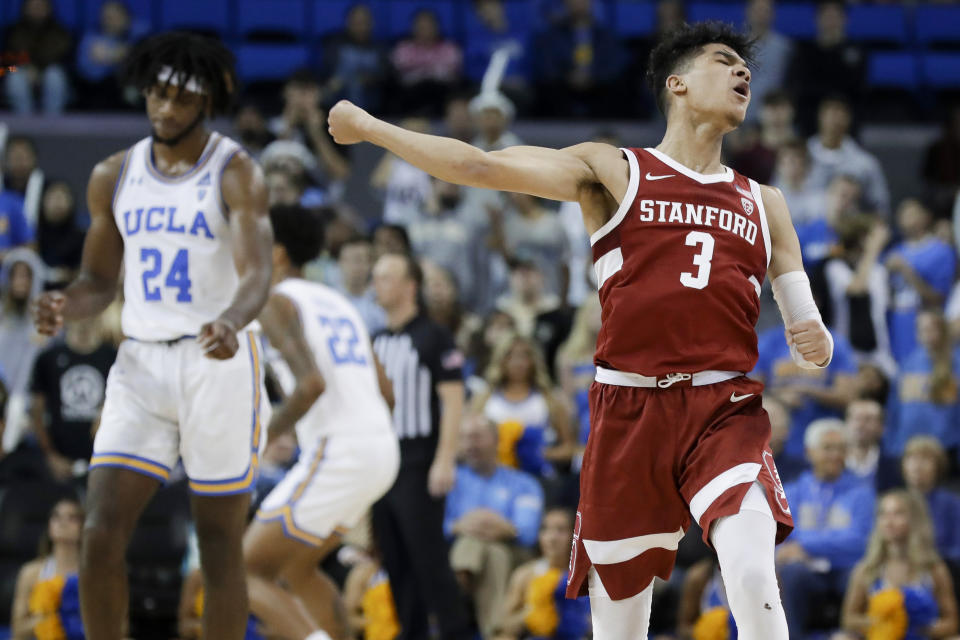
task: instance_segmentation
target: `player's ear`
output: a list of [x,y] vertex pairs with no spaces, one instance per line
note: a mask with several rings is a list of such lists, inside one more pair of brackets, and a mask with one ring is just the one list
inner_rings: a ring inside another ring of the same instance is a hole
[[686,93],[687,87],[685,81],[681,75],[673,74],[666,79],[666,87],[669,92],[674,95],[681,95]]

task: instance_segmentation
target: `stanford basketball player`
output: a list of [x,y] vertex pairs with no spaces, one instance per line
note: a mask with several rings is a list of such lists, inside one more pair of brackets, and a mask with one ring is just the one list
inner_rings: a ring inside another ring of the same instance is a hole
[[756,322],[762,280],[770,275],[795,361],[808,369],[828,365],[833,343],[821,320],[802,267],[800,248],[783,196],[777,189],[763,186],[721,164],[721,139],[743,121],[750,98],[750,42],[727,26],[703,22],[672,32],[652,53],[647,77],[667,119],[666,135],[656,148],[619,149],[590,142],[560,150],[521,146],[488,153],[456,140],[406,131],[376,119],[350,103],[341,102],[330,113],[330,131],[339,143],[373,142],[445,181],[580,203],[591,239],[603,311],[596,356],[598,371],[591,393],[591,432],[582,467],[581,488],[567,596],[590,593],[595,637],[601,640],[646,638],[654,576],[669,577],[679,540],[693,517],[703,527],[705,538],[717,550],[732,612],[744,640],[780,640],[788,637],[774,571],[774,544],[789,533],[793,520],[768,445],[771,426],[761,404],[762,385],[745,377],[757,360]]

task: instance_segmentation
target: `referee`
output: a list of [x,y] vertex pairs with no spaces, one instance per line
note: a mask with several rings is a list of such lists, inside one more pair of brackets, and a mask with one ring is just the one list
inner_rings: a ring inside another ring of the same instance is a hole
[[373,528],[390,582],[401,627],[400,640],[422,640],[431,637],[428,615],[434,614],[442,640],[473,639],[467,610],[449,562],[448,546],[443,534],[445,496],[454,485],[457,442],[464,402],[463,359],[448,331],[430,320],[418,304],[423,272],[410,254],[386,254],[377,261],[373,271],[373,282],[378,302],[387,313],[387,327],[374,336],[374,349],[392,383],[395,399],[393,416],[401,450],[401,468],[394,486],[373,508]]

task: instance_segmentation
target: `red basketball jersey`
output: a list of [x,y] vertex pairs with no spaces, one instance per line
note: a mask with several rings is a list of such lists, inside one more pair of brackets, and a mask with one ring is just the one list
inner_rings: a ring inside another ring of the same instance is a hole
[[590,238],[602,307],[602,322],[595,359],[598,366],[650,376],[714,370],[750,372],[758,358],[755,326],[759,312],[761,287],[770,258],[770,237],[758,183],[728,168],[721,174],[700,175],[654,149],[624,149],[631,170],[627,192],[616,214]]

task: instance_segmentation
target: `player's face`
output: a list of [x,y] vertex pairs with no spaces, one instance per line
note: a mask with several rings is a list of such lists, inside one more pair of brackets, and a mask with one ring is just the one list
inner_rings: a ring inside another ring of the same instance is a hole
[[886,497],[881,501],[877,516],[877,525],[882,538],[888,542],[896,542],[904,540],[908,536],[910,529],[910,515],[908,506],[900,496],[892,495]]
[[52,512],[49,522],[49,535],[51,540],[56,543],[79,543],[83,520],[83,515],[78,505],[74,503],[65,501],[57,504]]
[[145,92],[147,114],[151,123],[155,140],[162,143],[173,144],[181,139],[201,122],[205,114],[206,100],[202,94],[184,90],[172,85],[155,85]]
[[572,534],[572,523],[567,515],[559,511],[553,511],[544,516],[539,535],[539,543],[544,556],[549,558],[569,556]]
[[704,51],[693,60],[686,72],[678,75],[686,87],[685,102],[687,109],[693,112],[719,118],[723,124],[732,129],[740,125],[744,119],[750,100],[750,72],[742,58],[728,46],[720,44],[709,44],[704,47]]

